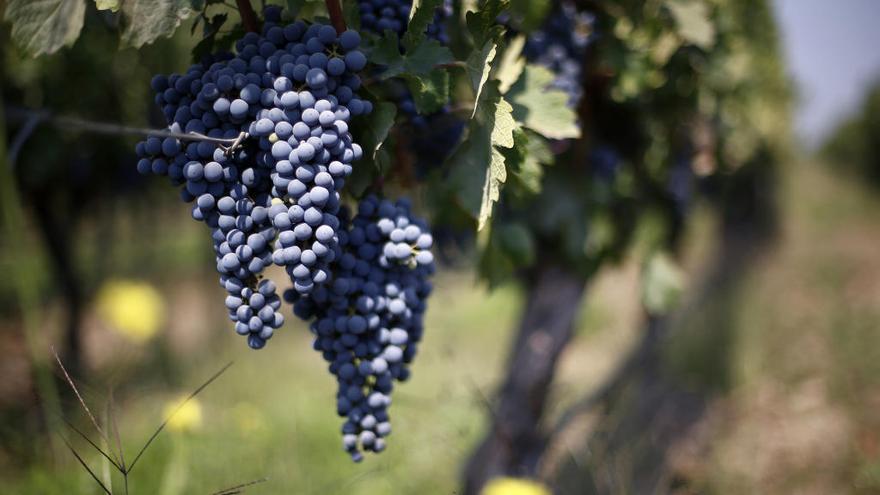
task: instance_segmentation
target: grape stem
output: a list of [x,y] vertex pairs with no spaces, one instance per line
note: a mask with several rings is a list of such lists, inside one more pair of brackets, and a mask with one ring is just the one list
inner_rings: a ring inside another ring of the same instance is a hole
[[[159,137],[163,138],[170,137],[185,141],[204,141],[217,144],[227,154],[237,150],[250,135],[244,131],[234,138],[217,138],[204,135],[196,132],[180,133],[167,130],[160,130],[134,127],[109,123],[92,121],[71,116],[55,115],[48,111],[12,107],[7,109],[6,113],[10,120],[24,121],[29,129],[28,136],[32,133],[37,124],[44,122],[50,123],[68,130],[80,130],[109,135],[133,135]],[[17,149],[21,147],[24,143],[18,143]],[[14,159],[9,162],[14,168]],[[11,159],[17,158],[16,154]]]
[[259,23],[255,12],[249,0],[236,0],[236,4],[238,8],[243,25],[247,31],[256,33],[259,32]]
[[340,1],[338,0],[325,0],[326,7],[332,24],[340,36],[346,29],[346,26]]

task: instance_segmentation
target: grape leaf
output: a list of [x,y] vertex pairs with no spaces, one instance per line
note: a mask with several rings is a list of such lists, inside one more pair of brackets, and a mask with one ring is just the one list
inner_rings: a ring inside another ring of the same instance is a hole
[[203,38],[192,48],[192,62],[196,63],[212,53],[216,52],[215,43],[217,35],[222,27],[228,19],[228,13],[215,14],[211,19],[204,17]]
[[363,158],[354,164],[352,175],[346,182],[348,190],[355,196],[361,196],[376,178],[384,174],[390,167],[391,159],[385,144],[389,137],[389,132],[393,125],[396,112],[396,106],[390,102],[380,101],[374,104],[373,110],[370,114],[356,118],[353,124],[355,128],[352,132],[358,136],[358,142],[363,150]]
[[437,65],[449,63],[454,59],[452,53],[448,48],[441,45],[435,40],[424,40],[412,50],[401,55],[397,35],[390,31],[386,31],[384,36],[377,42],[369,57],[374,63],[385,67],[380,76],[383,80],[406,73],[417,76],[431,75]]
[[577,114],[567,106],[568,96],[565,92],[554,89],[548,89],[554,78],[553,73],[544,67],[530,64],[525,67],[520,78],[510,89],[506,95],[513,106],[513,117],[521,124],[550,139],[557,139],[576,138],[580,136],[580,129],[577,123]]
[[491,140],[493,145],[509,148],[514,147],[514,132],[518,127],[516,122],[512,115],[513,107],[502,97],[498,91],[497,86],[494,86],[494,91],[497,95],[497,100],[495,103],[494,115],[492,119],[492,127]]
[[500,190],[501,186],[507,179],[504,156],[499,152],[497,148],[492,147],[491,154],[491,160],[487,169],[478,219],[478,230],[482,230],[485,226],[491,217],[494,203],[500,198]]
[[530,32],[540,27],[554,3],[549,0],[511,0],[509,10],[513,18],[520,19],[519,27],[521,32]]
[[501,36],[504,31],[504,27],[498,24],[496,18],[509,7],[509,0],[482,0],[477,7],[476,12],[473,11],[467,12],[465,21],[469,31],[474,41],[474,46],[481,46],[490,40],[500,41]]
[[420,0],[413,3],[411,10],[411,17],[405,34],[402,41],[407,51],[410,51],[419,45],[424,40],[427,27],[433,22],[436,9],[441,5],[441,0]]
[[438,111],[449,101],[449,74],[444,70],[438,69],[433,71],[427,76],[422,77],[414,75],[406,74],[402,76],[412,94],[415,106],[418,113],[425,115]]
[[33,56],[54,53],[64,46],[72,45],[78,37],[83,26],[86,7],[85,0],[10,0],[5,9],[5,20],[9,21],[12,25],[11,37],[21,49]]
[[369,59],[374,63],[385,67],[380,76],[383,79],[394,77],[400,74],[404,71],[404,60],[403,56],[400,52],[397,35],[388,29],[384,34],[375,44],[372,50],[369,54]]
[[95,0],[97,10],[109,10],[113,12],[117,12],[120,7],[121,0]]
[[522,50],[525,44],[526,36],[520,35],[515,37],[508,43],[498,64],[496,76],[500,83],[499,88],[502,94],[506,93],[509,89],[519,78],[526,65],[526,61],[522,54]]
[[496,230],[497,238],[501,249],[510,256],[515,265],[520,266],[526,266],[534,261],[535,252],[534,241],[528,228],[521,222],[502,223]]
[[392,103],[381,101],[375,104],[373,110],[368,116],[364,117],[366,121],[359,125],[358,142],[362,147],[365,159],[373,160],[386,139],[395,119],[396,113],[396,106]]
[[504,155],[496,147],[511,148],[514,144],[514,134],[519,126],[512,117],[512,106],[504,100],[498,89],[498,82],[494,81],[487,84],[477,115],[470,121],[468,137],[449,159],[452,166],[450,182],[461,205],[478,220],[478,231],[486,226],[491,216],[494,203],[498,201],[502,184],[507,180],[507,174]]
[[715,28],[711,21],[708,5],[701,1],[690,0],[684,1],[680,0],[668,1],[666,5],[676,22],[679,35],[687,42],[706,50],[710,49],[715,44]]
[[476,11],[466,12],[466,24],[474,42],[474,46],[480,49],[472,51],[467,59],[465,66],[475,94],[474,102],[476,102],[471,118],[476,115],[484,85],[488,81],[492,63],[496,56],[498,47],[502,40],[505,28],[496,22],[497,17],[510,3],[506,0],[484,0],[479,3]]
[[490,40],[478,51],[474,51],[468,58],[466,62],[466,69],[469,75],[475,94],[475,103],[471,118],[475,116],[478,109],[482,91],[484,86],[488,80],[491,69],[491,63],[495,57],[497,45],[494,40]]
[[437,41],[432,39],[426,39],[412,49],[407,51],[404,56],[404,67],[406,71],[415,74],[423,75],[428,74],[438,65],[445,64],[452,62],[454,58],[449,48],[442,45]]
[[[343,0],[343,16],[347,29],[359,29],[361,25],[360,18],[360,14],[357,1],[353,0]],[[296,12],[290,11],[289,12],[293,18],[298,18]]]
[[121,10],[124,21],[124,27],[121,38],[124,45],[137,48],[153,42],[158,38],[171,36],[183,20],[198,12],[201,0],[124,0]]
[[518,130],[513,133],[515,143],[514,147],[503,151],[508,169],[516,180],[518,185],[526,192],[530,194],[540,193],[543,174],[543,166],[552,164],[554,157],[545,140],[542,136],[522,130]]

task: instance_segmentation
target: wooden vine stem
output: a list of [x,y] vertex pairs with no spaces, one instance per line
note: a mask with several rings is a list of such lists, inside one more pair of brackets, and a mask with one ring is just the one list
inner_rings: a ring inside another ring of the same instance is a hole
[[236,0],[237,5],[243,25],[247,31],[257,33],[259,32],[259,24],[257,16],[249,0]]
[[325,0],[326,7],[332,24],[338,34],[342,34],[346,30],[346,26],[340,1],[338,0]]

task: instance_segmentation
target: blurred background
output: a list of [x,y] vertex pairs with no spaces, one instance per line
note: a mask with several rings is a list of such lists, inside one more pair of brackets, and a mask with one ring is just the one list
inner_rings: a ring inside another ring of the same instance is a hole
[[[36,59],[23,56],[9,43],[9,25],[0,26],[1,152],[8,158],[0,177],[0,274],[0,485],[4,494],[99,493],[97,486],[61,442],[62,416],[83,428],[90,424],[48,348],[53,346],[101,425],[114,416],[125,452],[135,454],[170,410],[230,360],[235,364],[184,408],[144,454],[130,480],[132,493],[206,493],[267,477],[247,493],[348,494],[458,493],[463,466],[486,433],[517,326],[531,292],[512,282],[489,289],[476,275],[476,262],[466,245],[443,259],[428,310],[425,339],[410,382],[396,388],[388,450],[352,465],[339,447],[339,420],[333,413],[335,381],[312,346],[307,326],[291,317],[266,350],[250,351],[232,331],[223,308],[209,238],[165,181],[136,174],[132,138],[88,132],[75,121],[48,123],[30,108],[99,121],[151,127],[161,120],[148,88],[151,75],[184,70],[193,41],[187,29],[140,50],[116,49],[116,33],[90,10],[82,36],[72,48]],[[533,475],[555,493],[880,493],[880,50],[880,3],[870,0],[776,0],[770,3],[792,105],[793,138],[783,159],[749,177],[748,194],[720,201],[707,194],[694,197],[672,259],[645,262],[636,240],[621,257],[593,275],[577,309],[572,340],[559,358],[541,421],[549,439]],[[109,463],[75,439],[74,444],[102,480],[112,476]],[[519,484],[503,493],[542,493],[540,489]]]

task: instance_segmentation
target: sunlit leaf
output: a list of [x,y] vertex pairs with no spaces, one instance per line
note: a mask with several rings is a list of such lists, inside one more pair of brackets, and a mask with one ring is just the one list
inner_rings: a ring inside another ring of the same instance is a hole
[[64,46],[72,45],[78,37],[83,26],[86,5],[85,0],[10,0],[5,9],[5,20],[12,24],[11,36],[17,45],[27,53],[34,56],[54,53]]
[[200,0],[124,0],[121,10],[124,19],[124,28],[122,34],[122,44],[137,48],[153,42],[159,38],[171,36],[183,21],[199,11]]
[[511,87],[506,96],[513,106],[513,117],[525,126],[550,139],[557,139],[576,138],[580,136],[580,129],[577,123],[577,114],[568,107],[568,95],[562,91],[548,88],[554,79],[553,73],[544,67],[529,64],[525,67],[519,80]]

